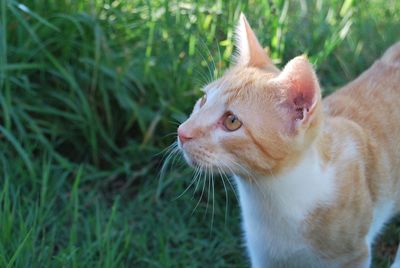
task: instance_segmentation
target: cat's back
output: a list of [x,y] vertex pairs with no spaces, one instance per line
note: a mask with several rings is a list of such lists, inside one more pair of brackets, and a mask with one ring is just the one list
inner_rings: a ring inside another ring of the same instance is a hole
[[390,148],[395,149],[391,143],[399,144],[400,138],[400,41],[387,50],[381,58],[376,61],[373,65],[353,81],[324,100],[325,113],[330,116],[337,116],[346,118],[359,124],[367,133],[371,137],[375,138],[381,146],[390,146]]
[[[341,116],[356,122],[362,127],[367,129],[393,133],[394,130],[397,133],[400,129],[400,48],[400,41],[387,50],[381,58],[376,61],[373,65],[353,81],[323,100],[326,113],[331,116]],[[385,126],[383,130],[377,128]]]
[[[386,186],[380,192],[392,189],[400,189],[400,72],[400,41],[387,50],[381,58],[376,61],[373,65],[353,81],[324,100],[325,115],[333,117],[341,117],[354,122],[360,126],[363,130],[364,135],[367,141],[367,146],[365,153],[367,176],[373,185],[382,182],[386,180]],[[394,194],[398,195],[399,190],[395,190]]]

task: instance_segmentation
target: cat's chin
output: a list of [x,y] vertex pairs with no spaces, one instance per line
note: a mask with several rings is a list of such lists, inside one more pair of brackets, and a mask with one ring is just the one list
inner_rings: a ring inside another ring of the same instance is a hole
[[193,168],[196,168],[201,166],[200,164],[188,156],[189,155],[182,150],[182,153],[187,164]]
[[187,164],[193,168],[198,168],[202,169],[203,167],[210,166],[210,164],[199,158],[201,158],[197,152],[192,150],[188,150],[186,147],[185,149],[181,143],[179,143],[179,147],[181,152],[182,153]]
[[203,166],[202,163],[201,163],[188,153],[181,147],[181,152],[184,157],[185,160],[187,164],[193,168],[199,168]]

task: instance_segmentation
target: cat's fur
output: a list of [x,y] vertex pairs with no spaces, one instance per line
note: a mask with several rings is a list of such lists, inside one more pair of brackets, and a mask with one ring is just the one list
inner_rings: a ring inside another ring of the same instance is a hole
[[[180,146],[186,159],[190,164],[216,170],[220,169],[233,175],[237,183],[242,211],[246,244],[253,268],[278,267],[369,267],[371,262],[371,247],[375,237],[389,219],[399,212],[400,200],[400,43],[393,46],[366,71],[355,80],[322,101],[319,84],[314,71],[306,57],[296,57],[281,70],[274,66],[261,46],[246,20],[242,14],[238,27],[238,53],[235,65],[220,78],[205,87],[206,99],[197,102],[189,119],[178,128]],[[235,131],[227,131],[222,124],[227,110],[238,116],[243,125]],[[400,265],[397,261],[393,266]]]

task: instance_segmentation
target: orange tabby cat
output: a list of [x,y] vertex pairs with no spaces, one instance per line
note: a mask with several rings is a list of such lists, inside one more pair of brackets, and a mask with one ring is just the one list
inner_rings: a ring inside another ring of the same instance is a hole
[[[261,46],[243,15],[238,26],[237,42],[238,52],[235,65],[220,78],[204,88],[205,96],[197,102],[189,119],[178,128],[178,142],[186,160],[191,165],[214,170],[222,170],[233,175],[236,181],[240,198],[246,242],[252,265],[256,268],[275,267],[369,267],[371,262],[371,247],[374,239],[388,220],[400,210],[400,43],[393,46],[363,74],[343,88],[322,101],[318,80],[311,65],[305,56],[295,57],[281,70],[274,66]],[[392,267],[400,267],[400,260],[396,259]]]

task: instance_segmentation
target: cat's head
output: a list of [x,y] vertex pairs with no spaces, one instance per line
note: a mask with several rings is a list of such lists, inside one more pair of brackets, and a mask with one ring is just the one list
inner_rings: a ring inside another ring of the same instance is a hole
[[178,129],[178,142],[186,160],[190,165],[237,174],[242,174],[249,171],[254,173],[268,175],[279,172],[294,165],[314,140],[319,131],[322,119],[320,88],[314,71],[306,57],[302,56],[294,58],[281,70],[275,67],[260,44],[245,17],[241,15],[237,30],[237,53],[234,66],[229,69],[223,76],[204,87],[204,96],[196,102],[192,114]]

